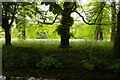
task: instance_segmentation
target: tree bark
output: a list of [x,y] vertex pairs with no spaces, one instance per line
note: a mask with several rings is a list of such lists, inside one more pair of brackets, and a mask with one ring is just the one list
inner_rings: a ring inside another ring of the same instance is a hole
[[5,32],[5,45],[11,45],[11,37],[10,30],[11,32],[10,27],[7,17],[7,13],[6,12],[6,17],[2,17],[2,27],[4,28]]
[[[97,25],[96,28],[94,35],[94,39],[97,40],[103,40],[103,34],[101,29],[101,25]],[[98,20],[98,24],[100,24],[102,19],[102,18]]]
[[25,27],[22,29],[22,39],[25,40],[26,39],[25,36],[26,36]]
[[11,45],[11,37],[10,30],[10,26],[6,26],[5,31],[5,45]]
[[115,55],[114,53],[115,57],[116,57],[120,58],[120,8],[117,15],[117,29],[114,43],[114,51]]
[[[68,16],[65,12],[62,16],[63,16],[62,19],[63,17],[62,21],[63,21],[61,28],[62,26],[61,31],[60,37],[61,36],[60,48],[69,48],[70,47],[69,43],[70,33],[69,35],[70,27],[67,23],[68,18],[69,20],[70,15],[68,13]],[[64,16],[64,14],[65,14],[65,15]]]
[[96,40],[100,39],[97,37],[99,37],[100,27],[100,25],[97,25],[96,28],[94,35],[94,39]]
[[26,35],[26,30],[25,32],[26,22],[25,24],[26,20],[25,18],[26,16],[24,14],[24,21],[22,29],[22,39],[25,40],[26,38],[25,39]]
[[69,45],[70,31],[70,25],[71,27],[73,23],[72,22],[72,17],[70,16],[72,12],[71,13],[72,9],[73,8],[68,7],[70,6],[70,2],[64,2],[64,9],[62,15],[62,19],[60,29],[61,42],[60,43],[60,48],[68,48],[72,47]]
[[103,33],[100,27],[100,33],[99,40],[103,40]]
[[111,36],[110,40],[113,41],[115,40],[116,28],[116,18],[117,20],[116,13],[116,6],[115,2],[112,2],[111,7],[112,5],[111,11],[112,15],[111,19],[112,23],[111,30]]

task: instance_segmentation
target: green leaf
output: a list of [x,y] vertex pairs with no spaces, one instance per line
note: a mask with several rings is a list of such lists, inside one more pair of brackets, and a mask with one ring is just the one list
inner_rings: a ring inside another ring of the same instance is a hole
[[52,11],[54,15],[55,14],[62,14],[63,11],[61,7],[57,4],[55,5],[51,6],[53,5],[50,6],[50,11]]

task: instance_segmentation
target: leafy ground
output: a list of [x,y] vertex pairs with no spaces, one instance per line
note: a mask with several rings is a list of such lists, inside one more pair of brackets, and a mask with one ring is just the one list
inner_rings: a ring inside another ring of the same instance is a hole
[[3,46],[2,51],[3,59],[2,57],[3,65],[3,75],[8,76],[21,76],[25,77],[28,76],[45,77],[55,79],[53,78],[60,79],[82,79],[86,80],[94,78],[99,80],[102,79],[110,80],[110,78],[113,79],[118,78],[118,77],[120,70],[120,59],[115,58],[112,56],[114,56],[112,48],[113,48],[113,43],[108,41],[71,41],[70,44],[73,47],[69,49],[62,49],[58,48],[59,44],[59,41],[24,41],[18,40],[20,41],[14,41],[12,42],[12,46]]

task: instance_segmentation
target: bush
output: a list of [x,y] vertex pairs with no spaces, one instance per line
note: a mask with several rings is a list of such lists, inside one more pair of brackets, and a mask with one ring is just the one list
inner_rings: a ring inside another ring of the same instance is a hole
[[42,60],[37,62],[36,65],[37,67],[45,69],[55,68],[59,68],[62,67],[62,63],[59,62],[55,59],[49,56],[50,57],[45,56],[45,58],[44,56]]
[[90,70],[94,70],[94,64],[91,64],[90,61],[86,60],[81,60],[81,64],[82,63],[84,68]]

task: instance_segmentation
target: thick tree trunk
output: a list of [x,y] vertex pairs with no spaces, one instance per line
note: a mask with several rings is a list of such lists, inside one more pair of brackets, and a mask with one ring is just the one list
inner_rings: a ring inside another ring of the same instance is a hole
[[65,26],[63,22],[63,26],[60,27],[63,27],[61,31],[62,31],[61,38],[60,47],[63,48],[70,48],[69,41],[70,35],[69,34],[69,30],[70,30],[69,26]]
[[115,40],[116,27],[116,17],[117,19],[116,14],[116,6],[115,2],[112,2],[111,7],[112,5],[111,11],[112,15],[111,19],[112,23],[111,30],[111,36],[110,40],[113,41]]
[[60,48],[70,48],[69,43],[69,38],[67,37],[64,36],[66,35],[61,35],[61,39]]
[[8,20],[5,16],[3,19],[2,17],[2,28],[4,28],[5,32],[5,45],[11,45],[11,37],[10,30],[11,32],[10,27],[10,26],[8,22]]
[[119,58],[120,58],[120,8],[117,15],[117,29],[114,43],[114,52],[115,54],[114,55]]
[[62,24],[61,28],[62,26],[61,31],[62,31],[61,36],[60,48],[70,48],[69,41],[70,36],[69,32],[70,30],[70,26],[66,24],[67,21],[66,19],[69,19],[69,16],[68,18],[65,16],[63,16],[63,21],[66,21],[65,23],[62,23]]
[[70,31],[70,26],[72,26],[72,22],[70,21],[72,21],[72,17],[71,16],[70,17],[72,8],[68,7],[71,5],[70,2],[64,2],[64,8],[62,16],[61,26],[59,27],[61,27],[60,30],[61,33],[60,34],[61,37],[60,48],[68,48],[72,47],[69,45]]
[[5,45],[11,45],[11,37],[10,30],[10,26],[6,26],[5,31]]

